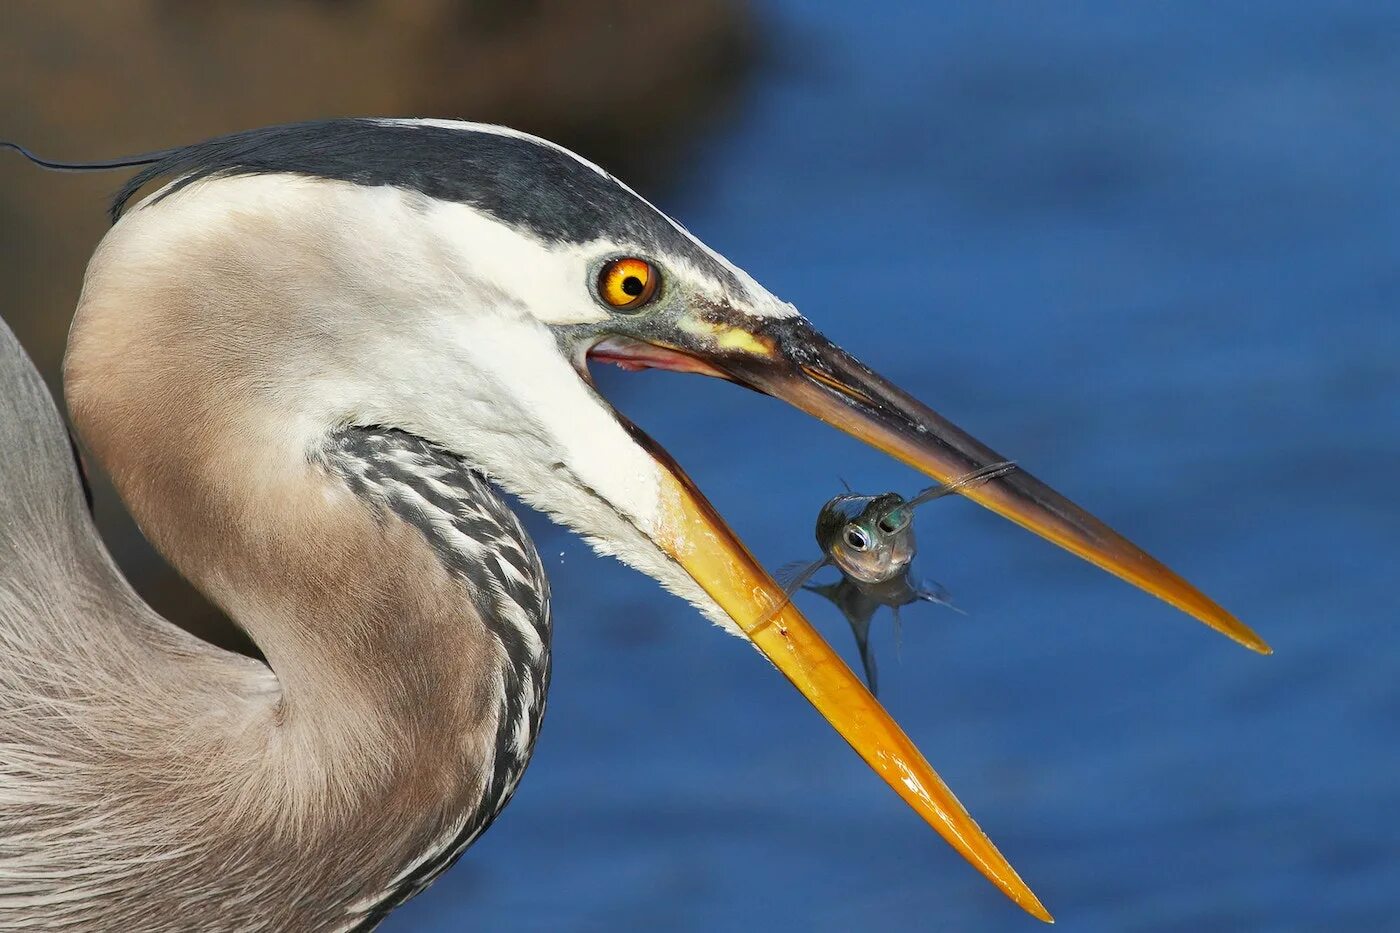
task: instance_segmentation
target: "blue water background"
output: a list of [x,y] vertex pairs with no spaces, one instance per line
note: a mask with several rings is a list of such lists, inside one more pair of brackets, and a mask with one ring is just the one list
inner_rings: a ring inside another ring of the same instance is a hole
[[[901,663],[885,625],[876,630],[886,704],[1069,931],[1400,929],[1400,655],[1396,563],[1400,550],[1400,4],[1375,2],[862,4],[791,2],[763,6],[757,24],[770,54],[733,116],[690,158],[663,206],[871,365],[1117,527],[1237,613],[1276,647],[1275,657],[1257,657],[1157,601],[964,501],[941,503],[920,518],[924,567],[973,613],[966,618],[930,607],[907,613]],[[511,807],[450,874],[386,923],[386,930],[1037,930],[905,807],[759,656],[647,581],[534,515],[529,521],[555,585],[555,682],[537,755]],[[671,450],[770,567],[810,553],[810,523],[841,475],[864,490],[917,489],[916,474],[775,402],[693,376],[605,374],[605,391]],[[832,608],[813,597],[801,603],[848,659],[854,645]]]

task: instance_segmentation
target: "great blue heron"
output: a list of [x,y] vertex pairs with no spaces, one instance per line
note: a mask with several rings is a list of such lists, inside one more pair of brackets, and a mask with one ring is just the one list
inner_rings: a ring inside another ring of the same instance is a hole
[[[905,801],[1014,901],[1042,920],[1050,916],[886,713],[791,604],[772,612],[782,593],[673,461],[593,390],[587,359],[713,375],[783,399],[940,480],[1004,459],[838,349],[788,306],[600,168],[546,141],[494,126],[427,120],[333,120],[245,132],[154,155],[114,202],[114,225],[92,257],[69,340],[63,376],[74,427],[158,550],[251,636],[267,663],[213,648],[156,615],[121,578],[91,525],[63,421],[13,337],[0,326],[0,928],[57,930],[367,930],[445,870],[505,806],[532,752],[550,674],[548,585],[533,545],[491,484],[505,488],[659,582],[765,655]],[[1186,582],[1023,470],[966,492],[971,498],[1162,598],[1254,650],[1269,650],[1257,636]],[[128,201],[150,182],[165,185],[135,208]]]

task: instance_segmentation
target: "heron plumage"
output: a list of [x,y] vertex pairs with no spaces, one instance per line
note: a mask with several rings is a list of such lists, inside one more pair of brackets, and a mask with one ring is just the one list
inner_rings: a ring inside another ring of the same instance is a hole
[[[512,130],[448,121],[349,120],[266,128],[112,163],[152,162],[117,198],[116,221],[90,260],[64,363],[64,388],[74,428],[158,551],[249,634],[267,663],[212,648],[154,614],[121,578],[91,525],[61,420],[7,331],[0,352],[0,676],[0,929],[367,930],[444,869],[505,804],[534,746],[548,680],[549,598],[537,554],[492,484],[532,505],[675,593],[770,660],[909,806],[1012,900],[1043,921],[1051,916],[909,739],[817,633],[670,456],[608,403],[593,385],[588,360],[717,376],[784,400],[940,480],[1005,459],[847,354],[783,302],[603,170],[557,146]],[[1028,472],[968,492],[969,497],[1173,604],[1256,651],[1269,650],[1259,637],[1171,571]],[[616,302],[602,286],[619,263],[648,271],[637,301]],[[136,206],[129,200],[148,182],[164,185]]]
[[[425,651],[422,634],[404,636],[403,670],[393,671],[394,655],[378,645],[375,667],[356,680],[390,686],[441,678],[430,662],[467,656],[487,670],[462,672],[459,682],[489,686],[471,717],[442,715],[454,691],[439,681],[428,694],[388,693],[377,697],[371,719],[348,679],[316,706],[313,722],[294,728],[282,681],[260,662],[216,649],[159,618],[124,584],[88,519],[61,420],[37,374],[7,328],[0,324],[0,484],[0,700],[0,928],[182,930],[198,923],[213,902],[229,928],[257,930],[367,928],[446,868],[508,800],[537,736],[549,670],[548,591],[533,547],[504,503],[481,478],[423,442],[379,432],[380,445],[341,438],[317,456],[318,466],[366,508],[366,535],[382,545],[380,580],[441,567],[438,589],[462,597],[452,613],[439,606],[426,621],[478,636]],[[447,507],[457,544],[421,548],[427,527],[413,524],[431,499]],[[494,624],[527,628],[533,638],[491,635],[479,621],[488,611]],[[406,629],[426,622],[406,612],[388,621]],[[403,560],[416,546],[426,561],[414,571]],[[306,886],[321,886],[322,896],[306,899]]]
[[[182,930],[206,917],[211,903],[229,928],[256,930],[368,928],[443,870],[504,806],[534,746],[548,677],[548,589],[531,542],[482,475],[443,451],[402,432],[342,428],[311,443],[285,429],[295,419],[271,373],[288,361],[266,347],[289,346],[307,323],[291,298],[269,310],[244,278],[263,264],[286,271],[287,254],[229,252],[226,239],[179,224],[175,251],[147,216],[110,236],[94,258],[65,365],[75,424],[129,503],[147,535],[254,637],[273,667],[211,647],[157,616],[125,585],[87,517],[63,424],[27,359],[10,337],[4,351],[3,484],[0,579],[0,738],[10,750],[0,778],[0,928]],[[248,232],[246,215],[233,221],[231,236]],[[231,339],[251,327],[264,341]],[[430,507],[444,513],[437,525],[423,519]],[[434,529],[447,523],[454,549]]]

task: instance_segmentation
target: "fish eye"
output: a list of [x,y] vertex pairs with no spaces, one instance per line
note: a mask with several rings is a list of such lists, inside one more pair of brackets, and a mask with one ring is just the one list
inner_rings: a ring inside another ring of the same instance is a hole
[[903,508],[899,508],[882,517],[878,523],[880,530],[889,533],[894,533],[902,529],[908,523],[908,517],[907,510]]
[[635,311],[648,303],[655,295],[660,282],[660,274],[651,263],[637,257],[625,257],[611,260],[602,266],[596,286],[598,295],[608,306],[619,311]]
[[869,540],[864,531],[854,525],[848,527],[844,536],[846,544],[856,551],[863,551],[867,549],[869,545]]

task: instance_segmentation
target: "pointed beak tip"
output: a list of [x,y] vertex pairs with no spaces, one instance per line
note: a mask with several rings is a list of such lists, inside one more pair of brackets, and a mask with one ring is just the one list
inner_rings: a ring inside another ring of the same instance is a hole
[[1008,865],[1009,877],[1003,874],[999,877],[988,876],[1001,891],[1014,903],[1028,914],[1045,923],[1052,924],[1056,921],[1048,910],[1024,880]]
[[1016,884],[1004,884],[1001,880],[995,883],[1009,899],[1026,913],[1040,921],[1049,924],[1055,924],[1055,919],[1031,889],[1018,876],[1014,876]]
[[1049,924],[1055,924],[1055,919],[1031,889],[1019,877],[1015,876],[1016,885],[1007,885],[998,880],[996,884],[1009,899],[1026,913],[1040,921]]
[[1261,637],[1251,629],[1241,623],[1237,623],[1239,630],[1225,633],[1230,637],[1246,648],[1262,656],[1271,656],[1275,650]]
[[1251,651],[1264,656],[1273,655],[1273,648],[1251,628],[1226,611],[1212,603],[1208,603],[1210,611],[1203,611],[1191,606],[1177,606],[1211,628]]

